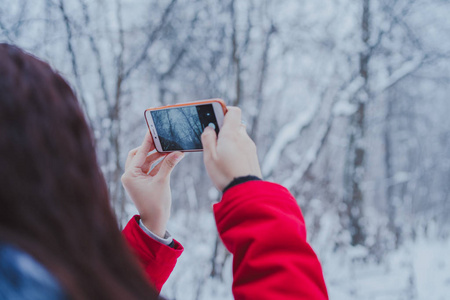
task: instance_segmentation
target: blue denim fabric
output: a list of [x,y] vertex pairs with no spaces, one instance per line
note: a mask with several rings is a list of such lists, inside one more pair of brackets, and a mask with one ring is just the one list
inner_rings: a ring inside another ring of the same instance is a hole
[[60,285],[57,281],[44,267],[28,254],[10,245],[0,242],[0,300],[32,300],[57,300],[68,299]]

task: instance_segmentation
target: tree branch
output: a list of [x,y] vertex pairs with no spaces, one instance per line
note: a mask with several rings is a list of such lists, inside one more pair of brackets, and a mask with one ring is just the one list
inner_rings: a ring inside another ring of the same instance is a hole
[[423,55],[419,55],[404,63],[401,67],[391,74],[391,76],[382,84],[375,90],[374,95],[375,97],[384,92],[399,82],[406,77],[412,74],[420,68],[423,64],[427,56]]
[[168,17],[174,6],[177,0],[172,0],[165,9],[158,26],[152,31],[148,38],[146,43],[142,49],[143,49],[137,60],[124,72],[123,80],[127,79],[131,74],[148,56],[148,51],[155,41],[157,39],[158,35],[166,25]]
[[[110,100],[108,92],[106,86],[106,81],[105,74],[102,67],[101,60],[101,55],[99,49],[95,40],[92,34],[89,31],[88,36],[89,42],[92,50],[96,59],[97,67],[97,72],[100,82],[101,88],[103,95],[103,99],[108,107],[109,105],[110,107]],[[89,27],[90,23],[90,19],[87,4],[85,0],[79,0],[82,7],[83,14],[86,28],[87,27]]]
[[66,30],[67,36],[67,48],[71,57],[72,70],[74,75],[77,89],[79,93],[79,98],[84,109],[84,111],[89,122],[90,129],[93,133],[92,121],[89,112],[86,100],[85,99],[83,91],[82,82],[78,72],[78,67],[77,58],[72,44],[73,36],[72,30],[70,25],[70,21],[65,9],[63,0],[59,0],[59,6],[58,6],[63,18]]

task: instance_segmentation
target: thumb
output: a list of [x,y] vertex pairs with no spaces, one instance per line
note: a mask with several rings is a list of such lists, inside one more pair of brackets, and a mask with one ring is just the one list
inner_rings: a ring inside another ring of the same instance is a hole
[[177,151],[167,155],[161,163],[161,167],[157,175],[164,178],[169,176],[174,168],[178,163],[184,157],[184,153]]
[[215,130],[208,126],[207,126],[201,136],[202,145],[204,150],[204,154],[205,160],[216,156],[217,138]]

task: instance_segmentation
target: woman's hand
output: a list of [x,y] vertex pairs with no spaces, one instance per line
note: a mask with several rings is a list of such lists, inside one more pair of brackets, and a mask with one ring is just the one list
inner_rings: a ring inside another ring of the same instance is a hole
[[[128,193],[135,204],[141,216],[141,220],[146,227],[158,236],[164,238],[166,230],[166,225],[170,216],[171,202],[170,177],[171,172],[175,166],[185,155],[181,152],[174,152],[167,155],[156,152],[154,144],[151,136],[148,131],[141,146],[130,151],[125,166],[125,172],[121,178],[123,186]],[[162,161],[150,171],[152,164],[163,157]]]
[[262,178],[261,172],[257,156],[256,147],[254,143],[248,135],[245,126],[241,122],[241,110],[236,107],[228,107],[228,111],[224,119],[224,123],[217,138],[215,131],[212,128],[206,127],[201,137],[204,150],[204,161],[208,174],[215,185],[221,192],[235,178],[243,176],[252,175]]

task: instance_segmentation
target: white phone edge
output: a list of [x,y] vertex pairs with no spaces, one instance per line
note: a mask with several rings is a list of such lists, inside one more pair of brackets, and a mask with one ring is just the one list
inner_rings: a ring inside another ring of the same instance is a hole
[[[151,113],[151,111],[146,111],[146,118],[150,132],[152,136],[156,150],[161,153],[170,153],[175,151],[163,151],[154,123]],[[219,131],[222,128],[224,120],[224,113],[222,105],[218,102],[213,101],[208,103],[201,104],[185,105],[188,106],[196,106],[203,105],[212,104],[217,123],[219,127]],[[183,150],[183,152],[196,152],[203,151],[203,149],[196,149],[192,150]],[[165,108],[163,107],[159,110],[172,109],[177,107],[173,107]]]

